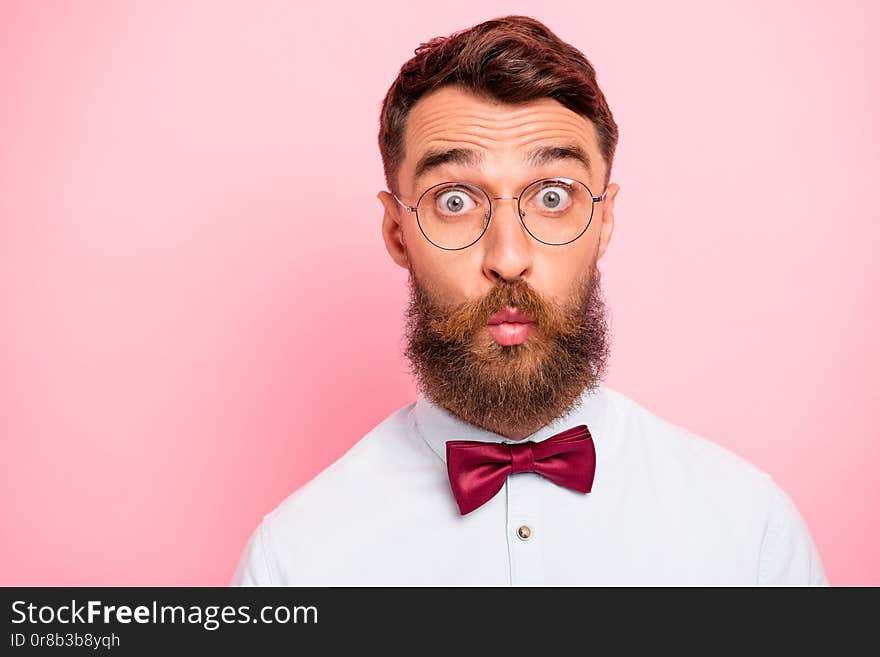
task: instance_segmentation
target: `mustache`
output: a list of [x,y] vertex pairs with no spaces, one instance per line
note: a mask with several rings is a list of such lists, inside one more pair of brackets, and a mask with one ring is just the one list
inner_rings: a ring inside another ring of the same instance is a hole
[[545,336],[565,337],[577,334],[580,326],[575,317],[567,317],[561,304],[541,297],[527,281],[520,279],[510,282],[500,278],[484,297],[474,301],[464,301],[450,308],[439,307],[428,298],[428,290],[416,289],[426,294],[416,302],[425,310],[421,315],[430,319],[422,329],[430,332],[434,338],[442,342],[463,343],[485,327],[492,316],[508,307],[515,308],[531,317]]

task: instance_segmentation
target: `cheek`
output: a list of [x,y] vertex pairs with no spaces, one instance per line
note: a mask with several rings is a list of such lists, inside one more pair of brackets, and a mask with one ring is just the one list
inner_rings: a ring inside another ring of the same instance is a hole
[[580,249],[576,252],[549,257],[535,263],[535,275],[530,282],[538,293],[546,300],[554,300],[563,305],[569,302],[573,289],[582,281],[586,281],[590,270],[591,256],[584,250]]
[[456,252],[444,251],[430,244],[419,231],[418,226],[414,230],[406,231],[405,236],[407,256],[411,267],[415,275],[423,285],[429,286],[446,298],[461,295],[468,278],[474,278],[469,261]]

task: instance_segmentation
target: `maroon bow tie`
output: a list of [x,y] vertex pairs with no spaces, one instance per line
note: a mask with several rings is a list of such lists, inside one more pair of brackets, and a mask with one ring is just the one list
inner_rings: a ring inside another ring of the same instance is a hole
[[591,435],[586,425],[577,425],[540,442],[528,441],[515,444],[460,440],[446,441],[446,458],[448,474],[451,486],[462,515],[469,513],[496,495],[502,487],[508,475],[520,472],[536,472],[558,484],[585,493],[590,492],[595,474],[596,456]]

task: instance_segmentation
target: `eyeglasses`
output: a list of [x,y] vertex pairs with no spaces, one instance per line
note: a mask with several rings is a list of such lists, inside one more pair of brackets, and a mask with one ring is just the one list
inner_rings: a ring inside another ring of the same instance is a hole
[[446,182],[433,185],[423,192],[414,206],[407,205],[392,193],[395,199],[410,212],[415,212],[420,230],[429,242],[443,250],[459,250],[469,247],[479,240],[487,230],[492,214],[492,200],[516,200],[520,221],[531,236],[544,244],[561,246],[574,241],[586,232],[591,222],[595,204],[605,199],[607,189],[599,196],[594,196],[586,185],[572,178],[555,177],[538,180],[526,186],[517,197],[491,197],[479,186],[463,182]]

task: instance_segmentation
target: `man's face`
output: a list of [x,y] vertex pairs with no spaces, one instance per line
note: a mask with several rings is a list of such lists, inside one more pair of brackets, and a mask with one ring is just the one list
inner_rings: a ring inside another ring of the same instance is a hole
[[[410,304],[407,316],[407,355],[421,390],[432,400],[472,424],[520,440],[568,411],[584,389],[595,385],[605,370],[608,348],[607,332],[596,264],[606,250],[613,227],[613,204],[618,185],[611,183],[604,201],[595,204],[589,228],[577,240],[561,246],[541,243],[528,234],[518,217],[516,200],[493,200],[491,221],[479,241],[461,250],[443,250],[430,243],[421,233],[414,216],[385,191],[378,195],[384,206],[383,234],[390,256],[409,272]],[[456,86],[447,86],[420,98],[411,111],[405,133],[405,157],[397,176],[402,201],[413,206],[425,189],[439,182],[462,181],[480,186],[492,197],[518,195],[531,181],[552,177],[570,177],[584,182],[596,196],[602,196],[605,168],[593,124],[549,97],[516,106],[485,101]],[[416,178],[416,166],[426,152],[468,148],[478,155],[474,162],[448,161]],[[569,156],[535,165],[526,163],[526,155],[538,147],[563,145],[579,147],[588,157],[591,168]],[[534,321],[526,327],[488,327],[493,315],[506,309],[518,310]]]

